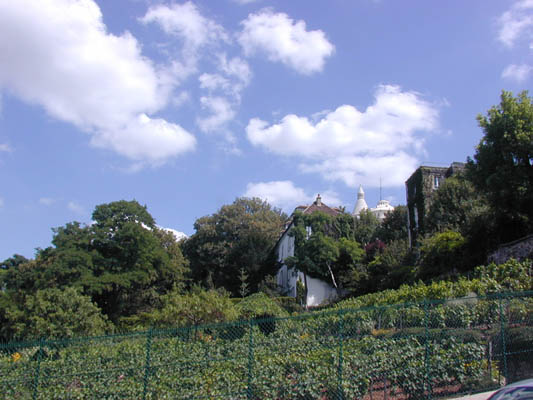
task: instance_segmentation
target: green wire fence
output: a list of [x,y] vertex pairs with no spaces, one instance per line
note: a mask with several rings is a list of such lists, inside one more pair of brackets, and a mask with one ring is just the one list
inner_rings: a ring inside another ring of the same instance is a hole
[[284,399],[366,399],[370,400],[403,399],[431,399],[494,389],[510,382],[533,376],[533,292],[521,293],[503,293],[482,297],[473,297],[359,309],[342,309],[307,313],[285,318],[267,318],[231,323],[139,332],[127,334],[59,340],[0,344],[0,394],[7,399]]

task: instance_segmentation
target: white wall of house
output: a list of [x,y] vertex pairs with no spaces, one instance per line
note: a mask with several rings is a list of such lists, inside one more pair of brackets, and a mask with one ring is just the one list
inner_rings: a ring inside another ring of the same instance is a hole
[[[325,302],[337,298],[337,292],[333,286],[321,280],[307,276],[307,306],[317,306]],[[298,279],[303,283],[306,281],[303,273],[292,268],[288,268],[284,263],[277,272],[277,283],[288,296],[292,297],[296,297],[297,293],[296,289]],[[277,252],[278,250],[278,261],[283,262],[288,256],[294,256],[294,238],[288,235],[289,228],[287,229],[278,243]]]
[[[337,298],[337,292],[335,288],[324,281],[318,279],[312,278],[308,276],[307,281],[308,288],[307,303],[308,306],[317,306],[323,303]],[[303,279],[303,272],[302,275],[302,281]]]

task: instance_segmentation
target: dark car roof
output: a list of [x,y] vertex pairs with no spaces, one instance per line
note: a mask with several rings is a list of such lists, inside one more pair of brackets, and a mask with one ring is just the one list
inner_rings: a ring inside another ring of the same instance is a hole
[[533,379],[528,379],[516,382],[515,382],[504,387],[499,390],[489,397],[488,400],[495,399],[499,398],[499,397],[505,393],[512,392],[518,388],[533,388]]

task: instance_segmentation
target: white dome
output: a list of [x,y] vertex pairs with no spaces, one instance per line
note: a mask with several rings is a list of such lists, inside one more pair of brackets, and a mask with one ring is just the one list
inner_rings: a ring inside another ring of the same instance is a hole
[[365,194],[361,184],[358,191],[358,198],[353,211],[352,215],[357,216],[364,210],[368,209],[368,206],[365,200]]

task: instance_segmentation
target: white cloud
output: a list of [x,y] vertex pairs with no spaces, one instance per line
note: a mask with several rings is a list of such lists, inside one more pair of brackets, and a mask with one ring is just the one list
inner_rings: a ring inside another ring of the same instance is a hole
[[211,96],[205,96],[200,99],[203,108],[207,110],[210,115],[204,118],[199,118],[197,122],[201,130],[205,132],[213,132],[221,128],[226,123],[234,118],[235,112],[229,101],[223,97]]
[[81,215],[85,213],[85,209],[79,204],[75,202],[71,201],[69,203],[68,201],[67,207],[69,210],[77,214]]
[[[241,92],[249,85],[252,74],[247,62],[239,57],[235,57],[228,60],[226,54],[218,54],[218,73],[203,73],[199,78],[200,88],[206,90],[209,95],[201,97],[200,101],[203,109],[211,114],[207,117],[202,117],[197,120],[201,130],[205,132],[220,131],[228,132],[224,128],[226,124],[234,118],[237,109],[241,102]],[[230,140],[234,140],[232,135],[226,135]]]
[[46,206],[50,206],[56,202],[56,200],[52,198],[44,197],[43,197],[39,199],[39,203],[44,205]]
[[143,161],[159,163],[194,148],[195,138],[177,125],[163,120],[146,120],[145,115],[157,112],[165,106],[175,83],[164,72],[157,69],[150,60],[142,56],[139,43],[128,31],[118,36],[108,33],[99,8],[93,0],[22,0],[15,2],[0,2],[0,53],[7,62],[0,64],[0,86],[25,101],[42,105],[51,116],[75,125],[91,135],[93,144],[108,147],[127,157]]
[[221,54],[218,58],[219,63],[218,63],[220,70],[228,76],[233,78],[237,81],[235,84],[239,90],[245,88],[250,83],[252,75],[249,65],[245,60],[239,57],[235,57],[228,60],[226,54]]
[[157,227],[168,232],[173,233],[177,241],[184,239],[186,239],[189,237],[185,233],[175,230],[171,228],[167,228],[159,226]]
[[302,20],[295,22],[285,13],[274,13],[270,10],[266,9],[256,14],[250,14],[242,23],[243,29],[237,38],[247,56],[257,53],[264,53],[270,61],[280,62],[292,68],[298,72],[307,75],[317,72],[322,71],[326,58],[332,55],[334,51],[334,47],[327,39],[322,30],[306,31],[306,23]]
[[[95,146],[103,148],[111,148],[133,160],[140,161],[146,160],[155,165],[160,163],[177,154],[194,149],[196,142],[195,138],[178,125],[168,122],[163,119],[151,119],[145,114],[141,114],[136,118],[129,121],[123,126],[112,131],[104,131],[93,136],[91,143]],[[122,140],[122,138],[127,138],[127,140]]]
[[0,145],[0,152],[11,152],[14,150],[6,143],[2,144],[1,142]]
[[231,85],[228,79],[224,77],[219,74],[215,74],[203,73],[199,78],[200,88],[205,89],[212,91],[219,89],[226,90]]
[[405,180],[416,166],[418,162],[414,155],[423,151],[424,138],[417,134],[422,131],[429,132],[438,129],[438,111],[435,106],[422,99],[418,93],[402,91],[398,86],[384,85],[375,90],[375,103],[362,112],[350,105],[343,105],[316,121],[294,115],[287,115],[279,123],[270,125],[266,122],[256,118],[249,121],[246,131],[248,138],[253,145],[260,146],[273,153],[285,156],[295,157],[301,161],[299,167],[303,172],[318,173],[324,178],[331,181],[340,180],[352,188],[360,184],[371,186],[379,185],[379,177],[383,176],[383,184],[387,186],[396,186],[403,185]]
[[184,41],[185,52],[194,53],[201,47],[217,41],[228,41],[229,37],[222,26],[202,15],[195,4],[189,1],[183,4],[159,5],[150,8],[145,16],[139,20],[144,24],[153,23],[157,23],[163,30],[167,34],[179,37]]
[[503,71],[501,76],[505,79],[513,80],[519,83],[526,81],[529,77],[533,69],[533,67],[529,65],[525,64],[518,65],[510,64]]
[[[183,61],[173,60],[172,67],[167,69],[168,76],[174,76],[179,81],[198,71],[198,64],[200,59],[204,54],[201,49],[209,47],[213,48],[220,44],[231,42],[230,37],[223,27],[212,20],[203,16],[197,6],[190,1],[183,4],[159,5],[150,8],[144,17],[139,20],[144,24],[157,23],[165,33],[182,40],[183,45],[181,57]],[[251,72],[246,61],[238,57],[228,59],[225,53],[216,56],[217,72],[204,72],[198,78],[200,88],[208,92],[208,96],[204,95],[200,98],[201,108],[210,114],[196,119],[201,131],[208,132],[223,130],[224,126],[235,116],[235,109],[240,103],[240,93],[248,85],[251,78]]]
[[365,156],[364,155],[344,156],[336,158],[330,158],[325,160],[312,163],[302,163],[298,166],[302,172],[319,174],[325,179],[329,181],[341,181],[350,187],[356,187],[360,184],[367,186],[374,187],[379,186],[380,182],[385,186],[401,186],[410,175],[419,165],[419,160],[415,157],[405,153],[400,150],[397,154]]
[[509,47],[511,47],[522,37],[529,39],[533,38],[533,0],[522,0],[514,3],[514,5],[507,11],[502,14],[498,20],[499,27],[498,38],[502,43]]
[[[292,212],[295,207],[299,205],[310,205],[316,198],[317,194],[313,195],[307,194],[304,189],[295,186],[292,181],[287,180],[283,181],[276,181],[253,183],[248,183],[244,197],[257,197],[266,201],[270,204],[280,208],[288,212]],[[328,190],[321,194],[322,201],[331,207],[335,207],[342,204],[336,192]]]

